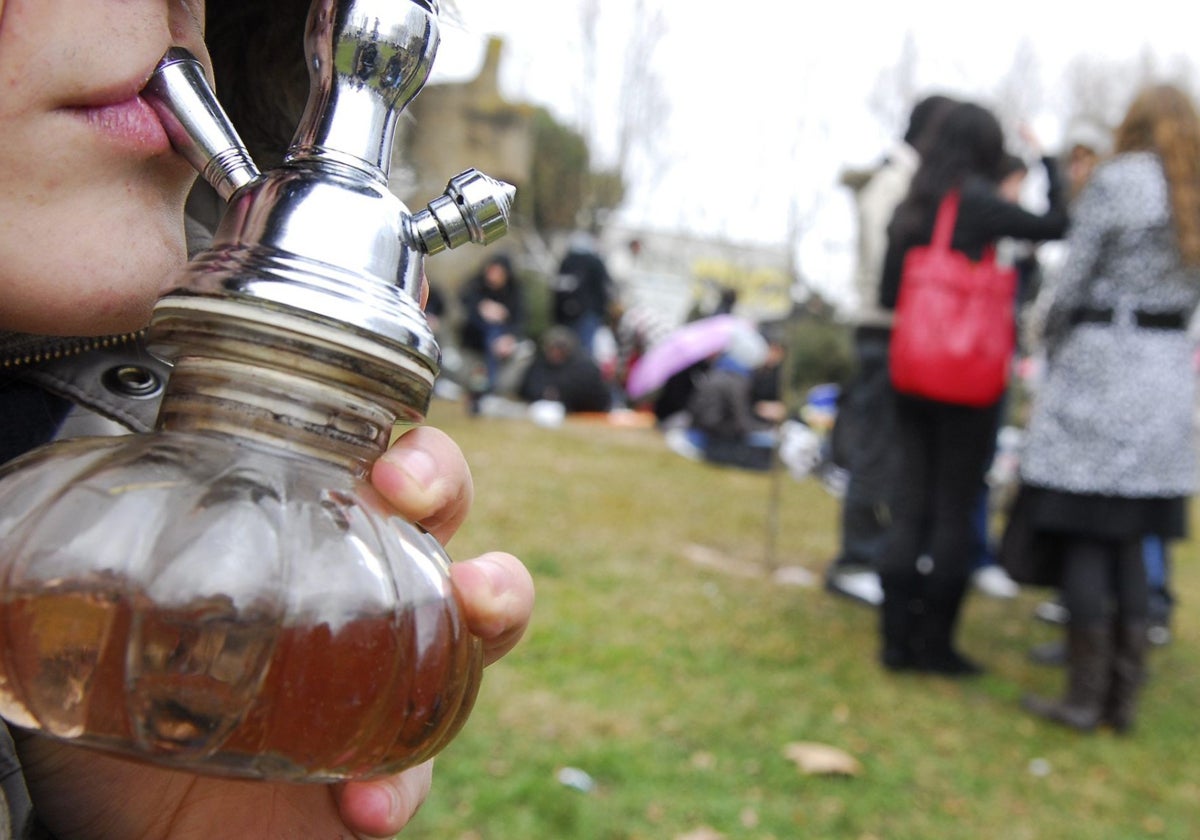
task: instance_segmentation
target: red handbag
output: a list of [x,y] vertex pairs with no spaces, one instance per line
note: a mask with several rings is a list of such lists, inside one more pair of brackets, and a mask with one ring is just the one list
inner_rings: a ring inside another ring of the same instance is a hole
[[1015,310],[1016,270],[996,264],[994,247],[989,246],[978,263],[950,246],[961,196],[953,189],[941,200],[930,245],[910,248],[904,258],[890,345],[889,372],[896,391],[945,403],[977,407],[990,406],[999,400],[1005,389],[1015,345]]

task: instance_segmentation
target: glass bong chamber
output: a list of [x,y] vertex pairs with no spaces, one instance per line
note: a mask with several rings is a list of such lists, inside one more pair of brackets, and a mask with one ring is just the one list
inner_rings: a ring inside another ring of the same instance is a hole
[[420,213],[412,214],[386,189],[396,118],[427,80],[438,42],[437,0],[316,0],[309,15],[305,47],[313,83],[307,107],[283,165],[260,174],[212,97],[199,64],[183,50],[169,50],[143,94],[159,112],[174,144],[229,203],[210,250],[197,255],[155,307],[148,335],[149,348],[174,364],[154,433],[59,442],[31,452],[5,469],[0,480],[0,713],[12,723],[77,743],[205,773],[317,782],[390,773],[421,762],[441,749],[461,727],[473,703],[481,675],[481,644],[465,626],[445,553],[433,537],[397,516],[371,488],[367,475],[397,425],[422,422],[438,370],[439,349],[418,304],[424,256],[471,241],[486,245],[506,232],[513,188],[469,169]]

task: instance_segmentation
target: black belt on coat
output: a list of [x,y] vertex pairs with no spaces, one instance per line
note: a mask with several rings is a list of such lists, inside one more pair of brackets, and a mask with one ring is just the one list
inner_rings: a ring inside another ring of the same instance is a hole
[[[1134,325],[1143,328],[1173,330],[1182,330],[1188,328],[1188,315],[1181,311],[1151,312],[1138,309],[1131,312]],[[1113,308],[1095,308],[1081,307],[1072,311],[1070,320],[1072,325],[1087,324],[1112,324],[1117,316]]]

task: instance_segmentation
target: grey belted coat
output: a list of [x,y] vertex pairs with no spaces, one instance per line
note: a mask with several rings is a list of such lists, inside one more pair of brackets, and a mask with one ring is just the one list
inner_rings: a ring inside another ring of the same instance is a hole
[[1195,403],[1194,343],[1186,327],[1200,301],[1200,270],[1183,266],[1177,248],[1166,181],[1157,156],[1148,152],[1123,153],[1097,169],[1073,212],[1067,260],[1057,281],[1046,291],[1053,295],[1046,317],[1047,369],[1031,414],[1021,456],[1021,477],[1025,483],[1061,491],[1131,498],[1182,497],[1194,493],[1197,474],[1193,426]]

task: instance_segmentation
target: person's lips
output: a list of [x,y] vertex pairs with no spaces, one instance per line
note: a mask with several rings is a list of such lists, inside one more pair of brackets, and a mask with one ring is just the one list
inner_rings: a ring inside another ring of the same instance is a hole
[[77,106],[70,109],[100,133],[137,151],[149,154],[158,154],[171,150],[170,141],[154,109],[141,97],[136,95],[122,101],[90,106]]
[[138,154],[153,155],[171,151],[170,141],[156,112],[139,94],[154,67],[150,67],[139,75],[114,84],[94,87],[76,94],[63,104],[62,110],[82,120],[100,135]]

